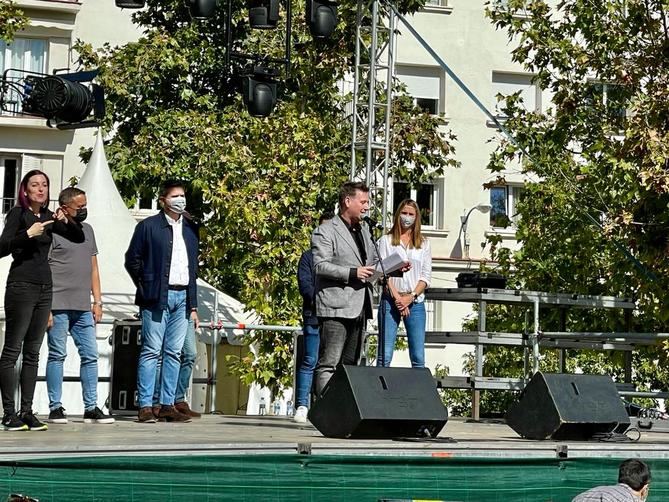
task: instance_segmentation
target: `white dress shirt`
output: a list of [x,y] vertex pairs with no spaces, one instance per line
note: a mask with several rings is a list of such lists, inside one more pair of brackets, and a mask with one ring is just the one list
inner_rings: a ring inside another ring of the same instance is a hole
[[172,242],[172,252],[169,276],[169,286],[187,286],[189,283],[189,271],[187,250],[183,235],[183,217],[181,216],[176,220],[172,219],[169,215],[165,214],[166,219],[172,228],[173,237]]
[[[430,286],[431,280],[432,258],[430,244],[428,239],[424,240],[420,249],[408,247],[401,243],[395,247],[391,243],[392,236],[388,234],[382,236],[379,242],[379,246],[380,258],[383,259],[391,255],[395,252],[411,263],[411,270],[404,273],[402,277],[390,277],[390,280],[397,291],[402,293],[413,292],[419,281],[425,282],[426,288]],[[416,302],[424,302],[424,294],[422,293],[417,297]]]

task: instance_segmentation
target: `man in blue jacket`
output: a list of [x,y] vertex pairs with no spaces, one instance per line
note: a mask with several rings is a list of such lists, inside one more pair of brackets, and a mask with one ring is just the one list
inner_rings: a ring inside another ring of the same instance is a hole
[[[158,420],[185,422],[190,421],[190,417],[178,411],[174,406],[175,394],[180,368],[180,356],[190,319],[199,324],[197,313],[197,287],[196,283],[199,243],[197,226],[185,215],[186,201],[184,184],[177,181],[169,181],[162,186],[159,200],[164,208],[159,213],[144,220],[137,225],[125,256],[125,267],[137,288],[135,302],[140,308],[142,324],[142,345],[139,358],[138,379],[139,422],[154,422]],[[158,358],[162,358],[160,408],[157,417],[153,414],[152,405]]]
[[[303,300],[303,316],[302,357],[298,364],[296,375],[295,404],[296,409],[293,421],[304,424],[307,420],[309,397],[312,387],[314,369],[318,360],[319,346],[319,329],[314,302],[316,281],[313,266],[313,258],[312,249],[307,249],[301,256],[298,267],[298,287]],[[319,225],[334,218],[334,214],[326,211],[319,219]]]

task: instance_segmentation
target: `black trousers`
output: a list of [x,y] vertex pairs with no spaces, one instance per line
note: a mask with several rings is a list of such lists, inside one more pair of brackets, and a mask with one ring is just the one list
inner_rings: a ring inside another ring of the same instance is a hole
[[360,363],[364,341],[363,332],[366,318],[362,315],[354,319],[332,318],[319,318],[320,326],[320,336],[319,359],[315,369],[314,384],[316,395],[320,395],[335,371],[338,364],[356,365]]
[[6,317],[4,346],[0,358],[0,391],[2,395],[3,410],[6,415],[16,412],[14,397],[16,388],[16,381],[14,368],[21,352],[23,359],[20,376],[21,396],[21,412],[31,411],[37,376],[40,348],[46,331],[52,300],[52,284],[44,285],[23,282],[12,282],[7,284],[5,296],[5,311]]

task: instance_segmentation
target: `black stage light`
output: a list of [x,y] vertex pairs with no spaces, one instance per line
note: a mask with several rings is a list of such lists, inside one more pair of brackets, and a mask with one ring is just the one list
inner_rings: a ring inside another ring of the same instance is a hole
[[115,5],[120,8],[139,9],[145,7],[145,0],[115,0]]
[[251,28],[256,29],[275,29],[279,20],[279,0],[249,0],[249,20]]
[[43,116],[48,119],[55,119],[65,122],[81,122],[89,116],[95,104],[93,93],[87,87],[80,83],[56,76],[36,77],[32,76],[26,79],[26,95],[22,104],[24,112]]
[[204,19],[212,17],[215,13],[218,2],[217,0],[187,0],[188,5],[190,14],[193,19]]
[[242,87],[244,102],[250,114],[256,117],[266,117],[270,115],[276,105],[277,97],[277,82],[274,77],[278,74],[274,69],[263,67],[255,67],[252,75],[243,76]]
[[321,40],[329,38],[335,30],[338,21],[337,12],[337,3],[332,1],[324,0],[307,0],[306,7],[306,19],[311,33],[314,39]]

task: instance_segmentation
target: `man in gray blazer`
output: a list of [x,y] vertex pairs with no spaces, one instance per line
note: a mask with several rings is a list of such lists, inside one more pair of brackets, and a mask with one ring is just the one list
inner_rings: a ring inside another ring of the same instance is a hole
[[378,258],[369,231],[361,222],[369,206],[369,189],[363,182],[347,182],[342,185],[339,196],[339,214],[318,227],[312,235],[313,267],[317,280],[316,287],[315,304],[321,332],[319,358],[315,371],[315,391],[320,394],[339,364],[359,364],[364,338],[362,334],[367,319],[372,317],[372,295],[371,284],[365,280],[373,274]]

